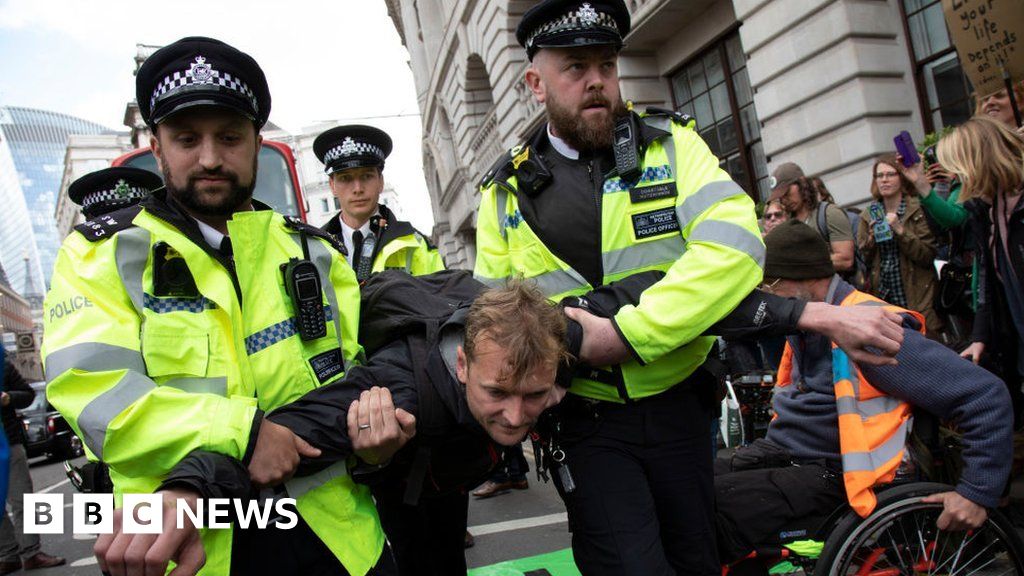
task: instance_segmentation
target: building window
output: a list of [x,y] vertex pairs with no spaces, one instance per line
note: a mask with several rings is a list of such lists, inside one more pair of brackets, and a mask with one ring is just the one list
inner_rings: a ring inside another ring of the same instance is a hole
[[676,110],[695,118],[698,131],[729,175],[755,199],[762,200],[768,197],[770,190],[767,167],[745,59],[738,33],[733,32],[685,64],[669,78]]
[[971,87],[969,81],[963,72],[944,19],[941,0],[901,0],[906,35],[909,39],[911,58],[914,65],[915,81],[924,118],[925,130],[929,132],[964,122],[972,116]]
[[332,195],[334,208],[336,210],[340,210],[340,203],[338,198],[333,196]]
[[321,205],[321,211],[325,213],[329,212],[330,208],[329,202],[328,198],[325,197],[320,199]]

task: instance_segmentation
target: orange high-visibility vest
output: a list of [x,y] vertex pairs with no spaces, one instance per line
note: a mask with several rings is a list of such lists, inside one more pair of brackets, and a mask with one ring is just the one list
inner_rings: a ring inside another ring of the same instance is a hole
[[[912,406],[873,387],[843,350],[832,341],[832,363],[834,390],[837,406],[841,455],[845,489],[849,505],[862,517],[867,517],[874,509],[877,502],[873,488],[892,481],[902,461],[912,416]],[[919,332],[926,333],[923,314],[891,305],[873,296],[855,290],[841,302],[841,306],[864,305],[881,306],[896,313],[912,315],[920,324]],[[793,350],[787,341],[779,368],[778,387],[784,387],[792,383]]]

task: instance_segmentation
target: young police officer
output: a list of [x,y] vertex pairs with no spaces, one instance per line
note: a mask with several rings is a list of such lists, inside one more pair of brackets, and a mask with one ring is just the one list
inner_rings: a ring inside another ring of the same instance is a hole
[[[266,464],[249,468],[260,485],[287,480],[302,454],[318,453],[284,428],[263,419],[263,413],[337,379],[362,352],[356,341],[359,299],[356,278],[324,232],[278,215],[252,198],[261,139],[259,132],[269,116],[271,100],[264,74],[253,58],[217,40],[190,36],[158,50],[141,66],[136,79],[137,98],[143,118],[152,129],[151,145],[163,173],[167,191],[154,193],[140,205],[109,213],[77,227],[60,250],[46,307],[65,311],[46,315],[44,355],[49,397],[83,439],[92,457],[108,463],[118,503],[124,493],[152,493],[164,475],[193,450],[204,449]],[[298,484],[286,483],[289,495],[297,500],[300,525],[292,530],[253,531],[209,530],[202,535],[207,554],[205,574],[245,573],[366,574],[391,558],[368,490],[353,483],[340,464]],[[127,566],[161,574],[167,564],[146,562],[144,536],[98,539],[102,568],[122,574]],[[202,563],[199,556],[170,554],[180,564],[193,569]],[[168,502],[187,493],[166,492]]]
[[314,152],[325,166],[331,189],[341,206],[341,211],[322,228],[343,240],[347,256],[361,283],[373,272],[397,268],[414,275],[422,275],[444,269],[444,264],[437,251],[422,234],[415,230],[410,223],[397,220],[387,207],[379,204],[379,198],[384,186],[383,169],[385,160],[392,150],[392,140],[384,131],[373,127],[361,125],[347,125],[333,128],[319,135],[314,142]]
[[569,513],[575,559],[583,574],[718,574],[715,550],[710,428],[713,394],[699,370],[714,340],[700,334],[732,309],[760,282],[764,250],[750,197],[729,178],[687,119],[660,111],[643,117],[628,110],[620,97],[617,54],[630,27],[629,11],[621,0],[544,0],[524,14],[515,34],[531,61],[524,79],[538,101],[546,105],[547,121],[485,176],[478,215],[476,277],[495,284],[517,273],[533,280],[555,301],[641,270],[665,270],[665,277],[645,291],[638,306],[626,306],[610,319],[572,311],[585,330],[581,359],[596,368],[579,372],[564,403],[562,430],[566,469],[555,476]]

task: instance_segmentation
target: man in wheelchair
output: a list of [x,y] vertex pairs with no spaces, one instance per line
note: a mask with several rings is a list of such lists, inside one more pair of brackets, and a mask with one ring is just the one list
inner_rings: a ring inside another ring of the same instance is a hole
[[[775,415],[765,438],[737,451],[731,460],[718,460],[715,479],[719,556],[724,565],[737,561],[766,544],[787,539],[847,503],[860,517],[867,517],[876,507],[875,487],[893,482],[904,458],[913,408],[925,411],[942,420],[955,423],[962,435],[964,468],[955,490],[927,496],[923,501],[943,505],[936,524],[940,530],[952,531],[979,528],[988,518],[987,508],[995,507],[1010,475],[1012,418],[1007,390],[994,375],[959,357],[954,351],[924,337],[924,319],[916,312],[890,307],[904,316],[904,340],[895,365],[877,366],[856,363],[824,336],[804,333],[788,337],[773,401]],[[764,289],[777,295],[844,306],[890,306],[855,289],[834,274],[827,246],[812,228],[792,219],[767,235]]]

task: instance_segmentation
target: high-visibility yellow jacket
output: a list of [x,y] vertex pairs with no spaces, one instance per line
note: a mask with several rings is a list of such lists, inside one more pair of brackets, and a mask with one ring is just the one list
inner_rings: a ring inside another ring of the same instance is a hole
[[[593,224],[601,230],[602,283],[611,282],[641,271],[660,270],[667,275],[644,292],[638,306],[624,305],[612,320],[636,358],[621,365],[596,369],[574,379],[569,392],[592,398],[616,402],[659,394],[683,380],[702,364],[715,339],[700,334],[731,311],[761,281],[764,249],[750,197],[728,177],[688,119],[667,115],[651,115],[642,120],[660,134],[641,153],[641,176],[635,184],[623,182],[614,172],[604,179],[601,200],[601,221]],[[513,275],[534,280],[552,301],[589,291],[594,287],[542,242],[520,210],[521,197],[517,184],[518,170],[536,151],[526,145],[514,148],[483,180],[478,215],[475,277],[490,285],[500,284]],[[559,182],[555,178],[539,194],[559,194]]]
[[[371,221],[371,228],[378,237],[374,252],[372,273],[382,272],[387,269],[401,269],[414,276],[425,275],[445,269],[444,262],[436,248],[429,242],[425,236],[414,228],[409,222],[397,220],[391,211],[382,205],[378,208],[380,216]],[[333,234],[340,240],[342,232],[338,214],[323,225],[323,230]],[[354,257],[347,256],[350,262],[354,262]]]
[[[148,493],[157,488],[163,476],[192,450],[201,449],[243,459],[253,449],[251,431],[262,413],[291,402],[310,390],[342,378],[345,368],[363,355],[357,340],[359,290],[352,271],[320,230],[290,221],[268,209],[236,214],[227,224],[234,254],[233,261],[207,245],[194,222],[160,197],[81,225],[66,239],[59,253],[45,306],[43,355],[49,398],[83,440],[90,457],[108,464],[118,503],[123,493]],[[385,541],[369,490],[353,483],[343,462],[310,477],[297,478],[285,484],[302,517],[352,574],[364,574],[377,562]],[[325,237],[307,236],[309,254],[321,277],[327,336],[304,342],[296,332],[294,307],[286,292],[281,265],[304,254],[298,227]],[[231,530],[205,530],[203,536],[208,560],[203,575],[229,574]]]
[[[844,351],[832,342],[832,368],[835,393],[844,484],[849,504],[862,517],[867,517],[875,508],[877,501],[873,487],[893,481],[903,459],[912,413],[912,405],[873,387]],[[925,322],[923,314],[888,304],[872,295],[854,290],[840,302],[841,306],[865,305],[880,306],[899,314],[910,314],[918,321],[920,333],[925,334]],[[785,387],[793,382],[793,349],[787,341],[780,364],[777,387]]]

